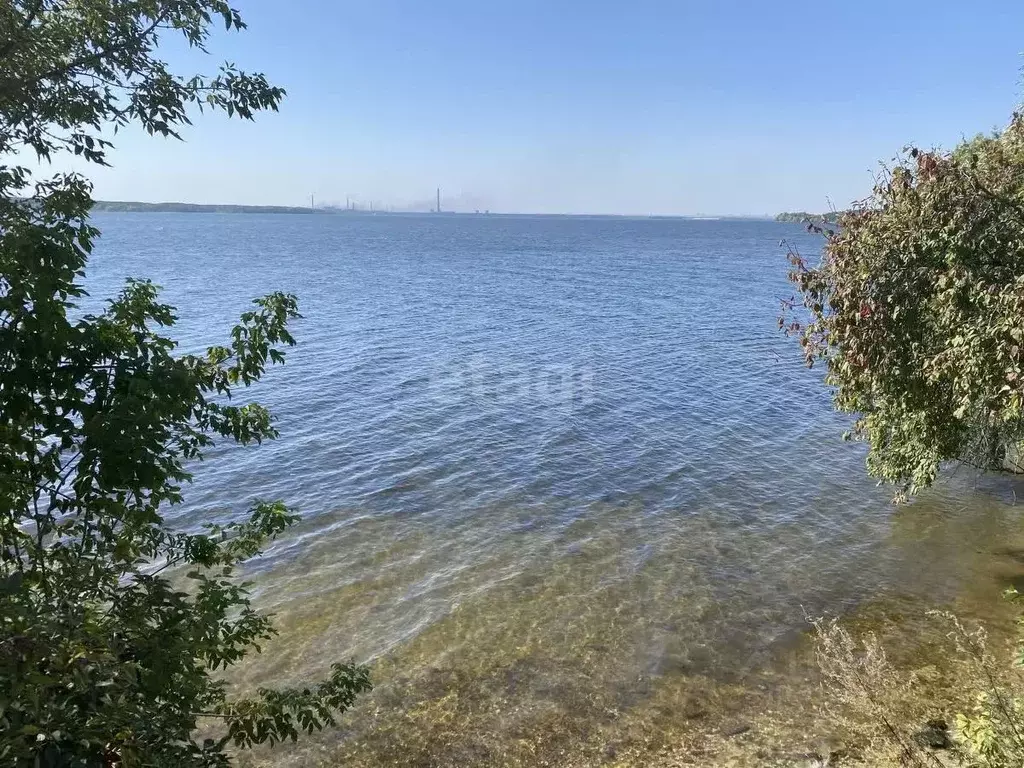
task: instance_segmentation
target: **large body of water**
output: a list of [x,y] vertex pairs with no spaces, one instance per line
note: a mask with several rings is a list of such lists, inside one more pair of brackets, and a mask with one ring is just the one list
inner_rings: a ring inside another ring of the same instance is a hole
[[806,614],[855,612],[862,604],[908,597],[942,605],[993,593],[1014,572],[1018,483],[956,476],[899,510],[864,474],[863,448],[840,441],[849,420],[833,413],[819,371],[802,367],[798,347],[775,330],[781,296],[790,296],[782,238],[811,253],[820,243],[797,226],[770,222],[538,217],[129,214],[96,217],[103,233],[86,282],[95,299],[112,294],[126,276],[151,277],[181,314],[175,334],[185,350],[221,342],[250,299],[276,289],[297,293],[304,318],[293,327],[299,345],[251,393],[278,416],[281,439],[259,448],[218,448],[198,469],[185,506],[171,512],[180,526],[239,515],[253,499],[285,499],[305,516],[297,531],[274,547],[254,568],[259,604],[278,613],[282,635],[242,680],[308,681],[339,657],[376,662],[378,690],[350,724],[349,759],[424,764],[500,763],[614,739],[618,729],[674,719],[699,689],[705,699],[766,669],[804,631]]

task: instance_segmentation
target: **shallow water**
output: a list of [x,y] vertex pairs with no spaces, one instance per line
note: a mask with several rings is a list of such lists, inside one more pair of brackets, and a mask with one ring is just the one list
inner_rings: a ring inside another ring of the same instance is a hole
[[125,275],[152,277],[183,316],[175,334],[186,350],[220,342],[250,298],[276,289],[298,293],[304,318],[293,328],[299,344],[253,393],[278,415],[281,439],[256,449],[218,448],[198,470],[187,504],[171,513],[180,526],[238,515],[255,498],[283,498],[305,515],[299,529],[254,565],[259,604],[278,613],[282,636],[241,681],[304,682],[339,657],[377,662],[379,689],[350,722],[356,759],[399,762],[398,751],[428,764],[514,761],[598,738],[622,719],[671,720],[696,687],[707,698],[767,669],[806,627],[805,616],[907,597],[984,608],[1019,571],[1019,481],[954,475],[911,505],[899,509],[864,475],[863,448],[840,441],[848,420],[833,413],[818,371],[802,368],[798,348],[775,331],[780,297],[789,295],[782,238],[810,254],[818,243],[797,226],[770,222],[536,217],[324,216],[126,214],[97,216],[103,235],[87,281],[95,300],[114,292]]

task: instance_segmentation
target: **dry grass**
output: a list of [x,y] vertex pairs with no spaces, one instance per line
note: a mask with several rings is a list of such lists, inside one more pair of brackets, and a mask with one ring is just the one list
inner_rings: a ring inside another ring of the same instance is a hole
[[[566,658],[556,663],[527,642],[501,641],[518,652],[473,654],[481,645],[459,646],[448,633],[461,634],[461,628],[438,626],[406,644],[401,653],[382,660],[376,669],[378,688],[348,720],[344,732],[325,734],[294,749],[255,756],[261,763],[369,768],[453,768],[480,766],[507,768],[680,768],[687,766],[818,768],[826,766],[1003,767],[1008,762],[972,763],[967,752],[923,746],[915,737],[927,721],[944,720],[955,731],[956,712],[971,712],[975,691],[986,689],[986,675],[997,681],[1007,696],[1017,682],[1007,677],[1008,634],[994,642],[945,614],[924,615],[919,609],[890,603],[868,607],[844,621],[824,621],[766,668],[733,683],[690,672],[652,677],[623,698],[623,689],[591,681],[587,696],[566,685]],[[586,653],[580,637],[564,653]],[[450,648],[448,655],[438,653],[438,644]],[[529,630],[514,632],[524,641]]]

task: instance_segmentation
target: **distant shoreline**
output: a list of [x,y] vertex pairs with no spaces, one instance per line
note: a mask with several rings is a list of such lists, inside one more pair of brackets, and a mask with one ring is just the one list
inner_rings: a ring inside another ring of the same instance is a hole
[[825,213],[812,213],[800,211],[801,212],[785,212],[777,214],[773,219],[778,222],[803,223],[822,223],[835,224],[844,211],[832,211]]
[[172,202],[151,203],[131,201],[101,201],[94,202],[92,213],[208,213],[231,214],[297,214],[342,215],[444,216],[495,217],[522,216],[554,217],[652,219],[704,221],[731,220],[770,221],[774,218],[770,215],[672,215],[557,213],[512,213],[453,211],[443,211],[439,214],[432,211],[401,211],[350,209],[329,207],[318,208],[291,206],[219,204],[203,204]]
[[174,202],[150,203],[125,201],[95,201],[92,212],[160,212],[183,213],[280,213],[284,214],[311,213],[333,213],[337,211],[326,209],[319,210],[306,207],[245,205],[197,204]]

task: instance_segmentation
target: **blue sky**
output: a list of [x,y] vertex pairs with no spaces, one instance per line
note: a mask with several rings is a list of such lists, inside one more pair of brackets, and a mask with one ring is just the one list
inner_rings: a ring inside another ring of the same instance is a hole
[[235,0],[250,28],[241,34],[218,34],[205,61],[168,49],[171,63],[211,71],[223,59],[263,72],[290,92],[279,114],[259,117],[254,125],[203,115],[180,144],[130,132],[119,135],[114,169],[90,169],[98,198],[299,205],[310,199],[400,205],[430,201],[439,184],[447,208],[505,211],[652,214],[754,214],[842,205],[869,193],[873,170],[907,143],[944,146],[1003,124],[1021,99],[1024,3],[1017,1],[861,0],[855,3],[735,0],[666,2],[583,0],[452,1],[400,0]]

